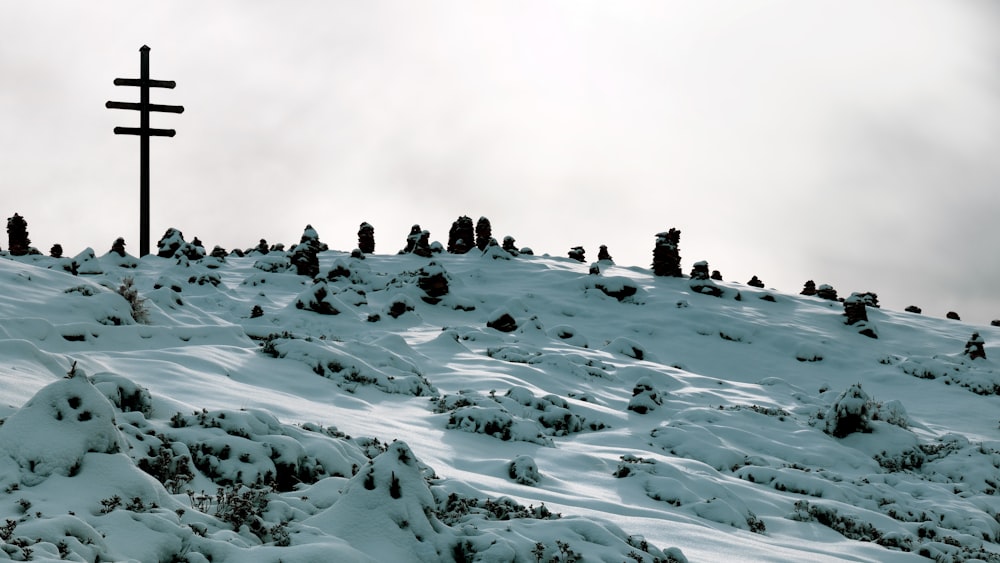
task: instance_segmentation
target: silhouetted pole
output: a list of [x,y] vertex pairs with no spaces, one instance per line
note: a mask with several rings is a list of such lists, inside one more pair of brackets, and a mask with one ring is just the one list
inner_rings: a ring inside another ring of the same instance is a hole
[[105,108],[135,110],[140,112],[140,128],[114,127],[114,134],[136,135],[140,136],[140,257],[149,254],[150,243],[149,162],[149,136],[173,137],[176,132],[172,129],[156,129],[150,128],[149,112],[154,111],[182,114],[185,109],[181,106],[150,104],[149,88],[154,87],[173,89],[176,85],[175,81],[155,80],[149,79],[149,47],[144,45],[140,49],[141,59],[139,79],[116,78],[113,83],[117,86],[138,86],[140,90],[140,103],[134,103],[107,101]]

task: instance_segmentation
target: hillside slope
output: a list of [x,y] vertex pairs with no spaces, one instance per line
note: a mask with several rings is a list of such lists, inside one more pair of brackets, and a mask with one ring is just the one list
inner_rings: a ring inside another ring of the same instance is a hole
[[[720,282],[711,287],[719,297],[695,291],[689,278],[654,277],[649,270],[599,264],[600,275],[572,259],[509,255],[493,248],[485,253],[351,257],[336,251],[321,252],[319,278],[298,275],[286,252],[221,258],[77,256],[77,276],[68,272],[69,259],[0,256],[0,523],[0,559],[187,561],[835,561],[1000,560],[998,402],[997,329],[867,307],[871,339],[845,323],[843,303]],[[983,336],[987,358],[972,360],[962,350],[975,330]],[[120,293],[128,277],[143,301],[135,309]]]

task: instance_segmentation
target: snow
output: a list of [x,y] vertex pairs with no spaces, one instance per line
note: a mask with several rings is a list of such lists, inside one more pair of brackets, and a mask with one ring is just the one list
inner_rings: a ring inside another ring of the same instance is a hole
[[[74,259],[0,256],[0,559],[178,561],[765,561],[1000,561],[1000,477],[998,328],[867,307],[871,339],[846,323],[842,303],[724,282],[653,276],[649,270],[504,251],[492,246],[484,253],[350,257],[350,253],[322,250],[317,280],[297,274],[283,249],[237,257],[95,255],[89,248]],[[985,344],[986,359],[963,353],[974,332]],[[132,303],[121,294],[128,277],[138,292]]]

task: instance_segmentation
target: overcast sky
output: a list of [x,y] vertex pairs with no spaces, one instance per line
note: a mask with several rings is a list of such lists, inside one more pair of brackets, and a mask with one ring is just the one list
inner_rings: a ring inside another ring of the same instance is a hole
[[618,264],[649,267],[655,232],[679,228],[684,272],[703,259],[728,280],[744,282],[756,274],[771,287],[797,293],[806,279],[833,285],[844,297],[854,291],[876,291],[883,305],[897,309],[913,304],[938,317],[952,309],[973,323],[1000,318],[1000,220],[1000,12],[987,0],[711,1],[474,1],[264,2],[258,1],[88,2],[0,2],[0,213],[26,217],[33,245],[45,252],[57,241],[72,255],[89,246],[103,254],[120,235],[138,255],[138,138],[112,135],[114,126],[138,126],[137,112],[104,109],[106,100],[138,101],[138,89],[112,86],[114,77],[139,77],[139,46],[150,45],[152,78],[177,81],[176,90],[153,89],[152,102],[184,105],[185,114],[153,114],[152,126],[177,129],[176,138],[152,138],[152,243],[170,226],[211,246],[248,248],[263,239],[294,244],[308,222],[333,249],[352,250],[362,220],[375,225],[376,253],[396,253],[415,222],[444,244],[457,216],[490,217],[496,238],[515,236],[518,245],[561,257],[580,244],[592,261],[605,243]]

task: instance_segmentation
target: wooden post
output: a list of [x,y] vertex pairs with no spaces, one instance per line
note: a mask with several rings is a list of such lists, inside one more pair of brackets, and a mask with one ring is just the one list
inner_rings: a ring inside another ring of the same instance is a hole
[[140,49],[140,79],[116,78],[113,83],[117,86],[138,86],[140,90],[140,103],[106,101],[106,108],[117,109],[136,110],[140,112],[140,128],[114,127],[114,134],[136,135],[140,137],[140,257],[149,254],[150,242],[150,209],[149,136],[173,137],[176,132],[172,129],[154,129],[150,127],[149,112],[154,111],[173,113],[183,113],[183,106],[150,104],[149,88],[154,87],[173,89],[176,85],[175,81],[153,80],[149,78],[149,47],[144,45]]

